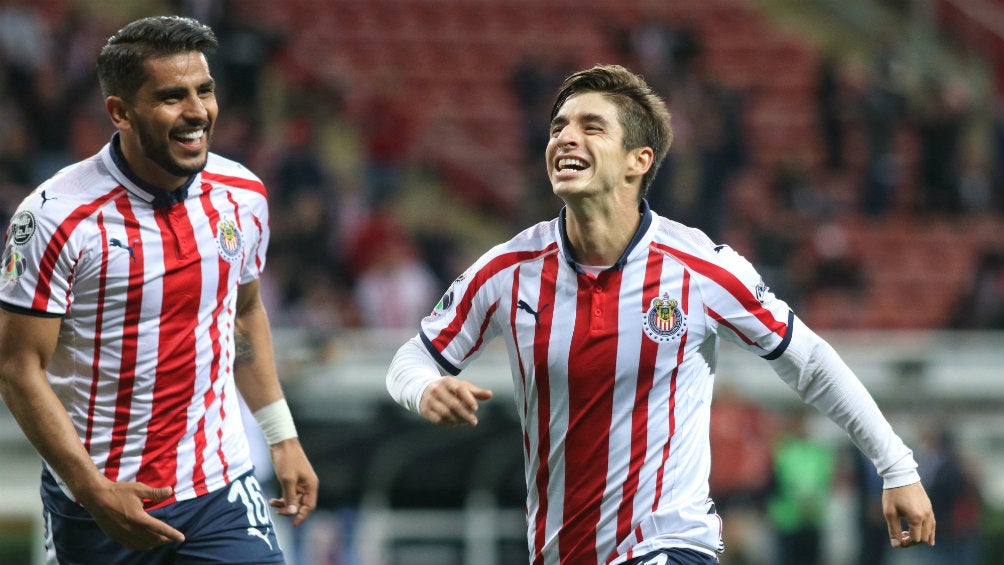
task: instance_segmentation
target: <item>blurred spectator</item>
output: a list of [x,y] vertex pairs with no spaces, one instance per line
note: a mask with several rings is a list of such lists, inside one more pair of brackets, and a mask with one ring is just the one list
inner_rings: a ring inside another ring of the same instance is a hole
[[699,213],[696,219],[696,226],[704,230],[713,240],[721,235],[721,225],[726,214],[725,205],[728,189],[733,176],[746,164],[747,159],[743,126],[744,102],[739,93],[714,80],[700,78],[700,104],[695,110],[696,130],[698,146],[700,180],[698,193]]
[[728,553],[728,564],[733,565],[750,563],[762,549],[757,542],[763,538],[764,509],[765,499],[772,480],[772,462],[771,449],[777,433],[777,422],[770,411],[745,398],[733,387],[721,386],[715,393],[711,409],[710,438],[712,464],[709,478],[710,492],[725,525],[723,534]]
[[799,256],[793,263],[800,265],[801,296],[808,311],[805,316],[816,327],[825,329],[838,328],[861,328],[860,304],[869,283],[862,265],[849,246],[849,237],[845,228],[836,222],[824,222],[812,229],[808,245],[799,252]]
[[354,299],[362,326],[368,328],[414,328],[435,302],[444,287],[420,254],[413,236],[401,228],[393,207],[386,202],[373,208],[367,218],[360,223],[356,232],[350,236],[347,249],[347,267],[354,280]]
[[395,237],[384,241],[382,245],[366,245],[373,258],[357,280],[355,295],[363,326],[367,328],[394,329],[412,329],[417,326],[420,320],[429,313],[430,305],[434,304],[441,286],[429,268],[420,260],[411,241],[404,238]]
[[835,469],[835,454],[830,447],[812,438],[807,427],[807,412],[800,407],[786,419],[782,436],[773,448],[774,468],[774,484],[767,504],[768,517],[777,535],[777,556],[779,565],[821,565],[823,556],[822,533],[826,518],[826,512],[832,493],[832,486]]
[[954,309],[955,315],[950,326],[957,329],[1004,329],[1004,249],[987,249],[980,256],[970,286],[964,290],[959,298],[960,306]]
[[517,104],[521,124],[523,128],[523,158],[531,161],[536,164],[539,159],[540,148],[545,147],[549,136],[549,125],[548,121],[553,94],[570,71],[571,65],[560,59],[542,45],[526,50],[519,62],[513,69],[510,80]]
[[842,92],[840,86],[840,64],[837,58],[833,56],[825,56],[820,64],[817,79],[816,91],[817,109],[820,131],[823,141],[826,167],[831,171],[842,171],[845,165],[844,145],[845,141],[845,135],[843,119],[844,109]]
[[861,132],[864,136],[856,150],[864,159],[864,167],[860,199],[861,210],[868,216],[883,217],[892,207],[896,189],[904,176],[897,160],[895,141],[900,128],[905,108],[905,101],[896,84],[892,73],[893,61],[887,45],[875,49],[869,65],[848,60],[843,67],[842,82],[847,98],[848,120],[846,127]]
[[958,450],[955,439],[947,426],[930,427],[925,436],[923,445],[918,449],[917,457],[923,481],[932,503],[939,515],[936,545],[918,554],[918,562],[927,565],[979,565],[983,564],[981,541],[983,502],[971,472]]
[[218,80],[219,86],[219,94],[228,108],[247,111],[254,111],[258,108],[261,86],[261,76],[269,58],[279,51],[283,43],[283,39],[274,27],[264,25],[260,13],[244,8],[239,1],[227,0],[221,10],[226,17],[221,18],[215,29],[220,41],[220,49],[214,56],[216,68],[220,69]]
[[931,77],[925,83],[919,106],[914,113],[920,144],[919,164],[920,168],[920,184],[923,209],[930,212],[953,214],[961,210],[960,186],[962,166],[961,144],[966,121],[970,113],[970,94],[961,81]]
[[[855,491],[858,543],[856,565],[883,565],[886,560],[886,555],[890,547],[888,528],[883,518],[882,505],[883,482],[870,460],[852,445],[848,450],[853,462],[853,472]],[[940,512],[940,507],[936,507],[936,512]]]
[[414,134],[416,113],[408,106],[412,98],[406,97],[396,70],[384,70],[378,74],[371,94],[357,111],[360,131],[365,149],[367,191],[370,205],[389,200],[397,196],[401,189],[404,168],[408,165]]

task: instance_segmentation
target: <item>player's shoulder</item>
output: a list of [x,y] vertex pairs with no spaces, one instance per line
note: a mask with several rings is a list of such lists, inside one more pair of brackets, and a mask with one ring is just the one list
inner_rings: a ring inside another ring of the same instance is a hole
[[743,256],[727,243],[714,241],[703,230],[663,217],[657,216],[653,228],[654,232],[653,243],[665,250],[672,253],[696,258],[726,267],[735,266],[741,266],[745,267],[748,262]]
[[258,194],[267,199],[267,192],[263,182],[255,173],[239,162],[210,151],[206,166],[202,173],[203,180],[208,182]]
[[514,262],[519,262],[525,260],[532,260],[557,249],[557,219],[548,221],[543,221],[525,228],[510,239],[495,246],[487,254],[496,256],[505,255],[511,256]]
[[710,237],[702,230],[665,217],[654,214],[653,227],[653,241],[658,244],[680,250],[688,253],[701,255],[714,251],[716,245]]
[[545,248],[551,245],[556,241],[557,233],[557,219],[545,220],[527,227],[518,233],[512,238],[506,242],[507,245],[520,248]]
[[19,210],[32,212],[40,216],[61,217],[80,206],[100,202],[102,197],[116,190],[119,184],[109,173],[97,155],[62,168],[30,192],[22,199]]

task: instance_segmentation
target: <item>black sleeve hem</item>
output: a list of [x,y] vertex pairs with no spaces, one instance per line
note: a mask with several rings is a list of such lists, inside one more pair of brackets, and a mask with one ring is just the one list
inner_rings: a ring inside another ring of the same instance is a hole
[[443,356],[433,345],[423,332],[419,331],[419,335],[423,343],[430,354],[441,367],[453,376],[457,376],[461,371],[447,360]]
[[778,359],[785,351],[789,345],[791,340],[793,329],[794,315],[793,311],[789,310],[786,333],[781,343],[771,352],[761,357],[769,361]]
[[64,315],[59,313],[54,313],[26,308],[18,306],[2,301],[0,301],[0,308],[6,311],[18,314],[49,318],[58,318]]

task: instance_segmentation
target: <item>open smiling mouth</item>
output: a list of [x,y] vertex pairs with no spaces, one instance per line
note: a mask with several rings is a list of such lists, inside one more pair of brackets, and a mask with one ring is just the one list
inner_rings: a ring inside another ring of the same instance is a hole
[[206,133],[206,128],[182,132],[178,132],[172,133],[171,138],[174,140],[179,142],[184,145],[192,147],[200,147],[203,143]]
[[573,171],[581,171],[587,169],[589,166],[587,162],[577,158],[565,157],[557,160],[557,164],[555,168],[556,172]]

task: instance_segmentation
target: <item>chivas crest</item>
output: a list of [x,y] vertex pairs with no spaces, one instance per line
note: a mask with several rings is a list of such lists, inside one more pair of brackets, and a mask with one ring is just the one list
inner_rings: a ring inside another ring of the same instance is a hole
[[678,339],[686,330],[686,318],[677,299],[669,297],[668,293],[663,293],[661,297],[653,298],[649,308],[644,315],[643,328],[646,335],[655,342],[668,342]]
[[220,254],[228,262],[233,263],[237,261],[241,258],[243,246],[243,236],[234,219],[229,217],[224,217],[217,223],[217,242]]

